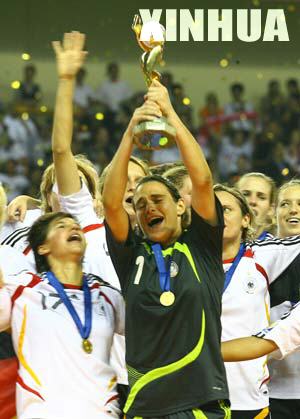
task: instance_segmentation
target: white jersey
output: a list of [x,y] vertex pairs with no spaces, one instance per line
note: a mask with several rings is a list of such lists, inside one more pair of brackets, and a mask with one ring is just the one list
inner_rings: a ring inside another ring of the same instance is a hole
[[[37,209],[38,210],[31,210],[27,211],[26,216],[24,222],[6,223],[1,231],[1,245],[10,246],[22,255],[20,255],[21,260],[25,255],[27,263],[29,272],[36,272],[36,269],[34,255],[29,245],[27,237],[31,226],[42,214],[41,210]],[[6,263],[11,264],[11,261],[8,259]]]
[[[120,284],[109,254],[106,239],[105,229],[103,219],[100,219],[95,212],[93,205],[93,199],[84,182],[82,182],[82,186],[80,191],[68,196],[59,195],[60,206],[62,210],[75,216],[84,232],[87,243],[83,264],[84,271],[89,272],[102,278],[116,288],[120,290]],[[114,337],[114,344],[112,350],[112,354],[111,363],[117,372],[119,384],[128,384],[127,372],[125,358],[125,338],[116,334]]]
[[[27,227],[31,227],[35,220],[41,216],[43,212],[39,209],[34,209],[36,210],[28,210],[25,217],[23,222],[19,221],[13,222],[14,223],[6,222],[2,227],[0,233],[0,241],[1,243],[5,241],[8,237],[9,236],[17,230],[24,229]],[[12,237],[11,243],[14,242],[14,238]],[[10,244],[8,243],[2,243],[5,244]]]
[[[271,358],[268,363],[271,378],[269,386],[270,397],[278,399],[300,399],[300,353],[295,353],[280,361]],[[271,321],[274,322],[279,319],[286,312],[292,308],[294,304],[300,300],[300,255],[294,261],[270,287],[271,303]]]
[[17,275],[21,273],[30,271],[30,265],[28,262],[27,258],[18,251],[11,247],[3,244],[0,248],[0,269],[4,278],[5,278],[11,275]]
[[285,313],[281,318],[281,319],[271,325],[271,326],[257,334],[256,336],[275,342],[279,349],[271,354],[272,357],[280,360],[295,352],[296,351],[300,351],[300,302],[293,306],[291,310]]
[[[82,339],[70,314],[55,290],[44,275],[40,276],[28,273],[12,277],[7,277],[5,286],[0,290],[0,331],[11,325],[13,344],[19,360],[19,366],[17,382],[17,414],[19,419],[30,419],[34,418],[47,419],[81,419],[118,418],[120,411],[118,407],[115,373],[109,363],[111,349],[114,333],[124,333],[124,305],[121,293],[92,275],[88,275],[88,283],[91,291],[92,303],[92,330],[89,338],[93,346],[92,354],[85,353],[82,347]],[[66,292],[83,323],[84,320],[84,300],[83,291],[75,287],[67,287]]]
[[[222,299],[222,341],[253,335],[269,325],[270,315],[270,306],[268,285],[276,279],[296,257],[300,252],[300,237],[296,237],[289,239],[281,239],[273,238],[248,244],[247,249],[239,263],[225,292]],[[225,363],[232,410],[259,410],[269,405],[269,397],[267,385],[269,377],[265,356],[258,359],[236,363]],[[224,272],[229,269],[233,261],[224,261]]]

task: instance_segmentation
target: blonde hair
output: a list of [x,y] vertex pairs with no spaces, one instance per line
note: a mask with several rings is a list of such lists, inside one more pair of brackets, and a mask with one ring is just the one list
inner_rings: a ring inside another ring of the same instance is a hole
[[245,174],[236,182],[235,187],[240,190],[240,184],[243,180],[251,177],[255,177],[264,180],[270,187],[270,195],[269,200],[271,205],[275,203],[276,198],[277,188],[274,180],[270,177],[260,172],[250,172],[246,174]]
[[[135,164],[141,168],[145,174],[146,177],[149,173],[149,167],[147,161],[146,161],[134,156],[131,156],[129,160],[129,162],[131,162]],[[111,165],[111,163],[104,168],[99,178],[98,187],[101,195],[102,195],[104,186],[105,179],[108,171]]]
[[235,198],[238,203],[241,210],[242,216],[248,215],[250,219],[249,224],[247,227],[243,228],[242,235],[242,240],[245,241],[252,241],[254,237],[254,231],[252,227],[253,219],[254,221],[254,216],[252,211],[245,197],[240,191],[240,190],[234,187],[229,187],[225,185],[221,184],[218,184],[214,185],[214,192],[226,192],[230,194]]
[[7,198],[6,193],[1,183],[0,184],[0,229],[5,222],[6,214]]
[[278,189],[276,201],[276,207],[278,206],[279,200],[279,196],[281,192],[289,188],[294,187],[300,187],[300,179],[293,179],[285,183]]
[[[99,199],[98,182],[98,175],[96,170],[94,166],[91,161],[87,159],[84,155],[80,154],[74,156],[77,166],[78,170],[83,173],[85,179],[89,190],[94,200],[95,199]],[[53,210],[49,204],[48,199],[49,195],[52,191],[53,186],[55,182],[55,170],[54,163],[51,163],[45,170],[43,174],[41,183],[40,188],[41,202],[42,200],[41,208],[45,214]]]

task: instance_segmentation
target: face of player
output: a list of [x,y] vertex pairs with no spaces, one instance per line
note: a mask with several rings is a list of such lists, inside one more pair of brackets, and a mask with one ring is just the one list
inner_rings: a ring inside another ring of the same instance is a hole
[[192,189],[192,184],[191,180],[189,176],[186,176],[184,180],[183,186],[179,189],[179,192],[184,201],[186,208],[190,208],[191,207]]
[[277,219],[278,233],[279,237],[285,237],[292,236],[300,234],[300,185],[296,185],[287,188],[280,192],[278,198],[278,202],[276,210]]
[[128,215],[132,218],[136,217],[135,216],[135,212],[132,203],[134,193],[138,182],[141,178],[145,177],[145,174],[142,168],[138,165],[131,161],[129,161],[128,170],[128,178],[126,190],[123,201],[123,206]]
[[138,223],[145,236],[152,241],[167,246],[175,242],[181,233],[181,217],[186,209],[182,198],[176,203],[165,185],[156,181],[150,181],[138,187],[134,196],[134,201]]
[[66,217],[58,220],[54,220],[50,225],[45,243],[39,247],[39,253],[48,257],[51,263],[51,260],[76,261],[81,261],[83,255],[86,247],[86,243],[84,235],[78,223],[71,218]]
[[239,242],[241,241],[243,229],[247,228],[249,225],[250,219],[249,215],[243,216],[239,203],[235,197],[231,194],[225,191],[217,191],[216,194],[221,203],[223,208],[225,228],[224,227],[223,242],[225,246],[228,243]]
[[241,180],[239,184],[239,188],[247,200],[249,205],[254,213],[255,218],[255,222],[258,226],[262,226],[267,223],[270,218],[274,215],[274,209],[270,201],[271,190],[271,186],[263,179],[254,176],[252,177],[247,177]]

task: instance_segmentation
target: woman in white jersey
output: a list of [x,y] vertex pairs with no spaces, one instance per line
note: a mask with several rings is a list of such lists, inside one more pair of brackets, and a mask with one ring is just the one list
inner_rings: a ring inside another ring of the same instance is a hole
[[[248,230],[251,223],[251,211],[244,196],[234,188],[229,188],[222,185],[215,185],[215,192],[223,207],[225,226],[223,240],[223,264],[226,277],[222,301],[222,341],[228,340],[257,333],[269,325],[269,300],[268,285],[278,277],[300,252],[300,239],[261,241],[246,243]],[[233,419],[254,419],[258,414],[262,418],[267,418],[269,414],[268,409],[269,402],[267,385],[268,377],[268,371],[266,365],[266,357],[249,362],[225,364],[229,388]]]
[[263,239],[267,237],[269,233],[274,233],[275,226],[274,223],[274,212],[276,192],[276,187],[275,183],[271,178],[260,172],[251,172],[242,176],[236,184],[236,186],[244,195],[253,213],[254,217],[253,228],[255,228],[255,238],[259,239]]
[[82,264],[86,243],[83,232],[78,223],[71,215],[64,213],[49,213],[39,218],[32,226],[29,235],[29,241],[35,255],[38,274],[26,273],[2,278],[4,283],[0,291],[0,326],[1,330],[11,327],[14,346],[17,353],[19,364],[17,383],[17,414],[20,419],[38,418],[42,419],[55,418],[65,419],[86,417],[90,419],[119,417],[118,396],[116,389],[115,374],[109,362],[114,332],[122,333],[124,317],[123,299],[118,291],[94,275],[83,273]]
[[[271,359],[276,359],[280,360],[284,359],[289,355],[300,349],[300,303],[296,303],[290,311],[286,312],[280,319],[269,327],[263,330],[254,336],[231,340],[232,341],[223,342],[221,346],[223,359],[227,362],[234,362],[254,359],[271,353]],[[298,418],[299,414],[297,410],[288,412],[286,409],[286,415],[281,417],[287,419]]]
[[[53,47],[55,51],[57,64],[58,82],[52,141],[52,150],[58,193],[59,204],[63,211],[70,213],[76,217],[85,232],[87,241],[87,247],[84,264],[85,270],[101,277],[114,286],[119,289],[120,285],[109,255],[107,247],[103,219],[99,218],[94,209],[92,196],[88,188],[81,181],[71,148],[73,124],[73,102],[72,102],[76,73],[82,65],[86,54],[83,50],[85,40],[85,36],[78,32],[64,34],[63,43],[53,41]],[[128,381],[125,365],[125,342],[123,337],[115,336],[111,362],[116,371],[120,391],[125,399]],[[128,182],[123,201],[124,208],[133,221],[132,197],[136,182],[146,174],[146,167],[138,160],[133,158],[129,163],[128,170]]]
[[[1,390],[0,405],[0,417],[11,417],[15,416],[15,380],[16,376],[17,362],[12,345],[10,334],[4,331],[0,333],[0,386]],[[0,246],[0,266],[3,265],[3,261],[6,261],[6,265],[8,269],[7,259],[18,271],[19,268],[19,264],[15,264],[16,260],[13,256],[14,250],[5,246]],[[0,231],[1,229],[6,217],[6,212],[7,198],[3,187],[0,182]]]
[[[271,378],[269,386],[270,396],[270,406],[272,419],[283,419],[292,417],[296,417],[300,410],[300,356],[298,352],[281,361],[272,358],[269,363],[270,376]],[[296,236],[300,234],[300,180],[293,180],[282,185],[279,190],[276,202],[277,236],[282,237]],[[280,276],[270,287],[271,305],[271,320],[276,321],[300,299],[300,255],[295,260]]]

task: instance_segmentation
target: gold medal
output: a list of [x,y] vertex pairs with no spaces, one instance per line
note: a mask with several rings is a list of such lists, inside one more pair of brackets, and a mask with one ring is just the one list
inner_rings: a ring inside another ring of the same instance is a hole
[[87,339],[83,339],[82,343],[82,347],[85,352],[89,354],[92,353],[93,347],[92,343]]
[[160,297],[160,303],[164,306],[170,306],[174,303],[175,299],[175,296],[173,292],[169,291],[166,291],[162,293]]

